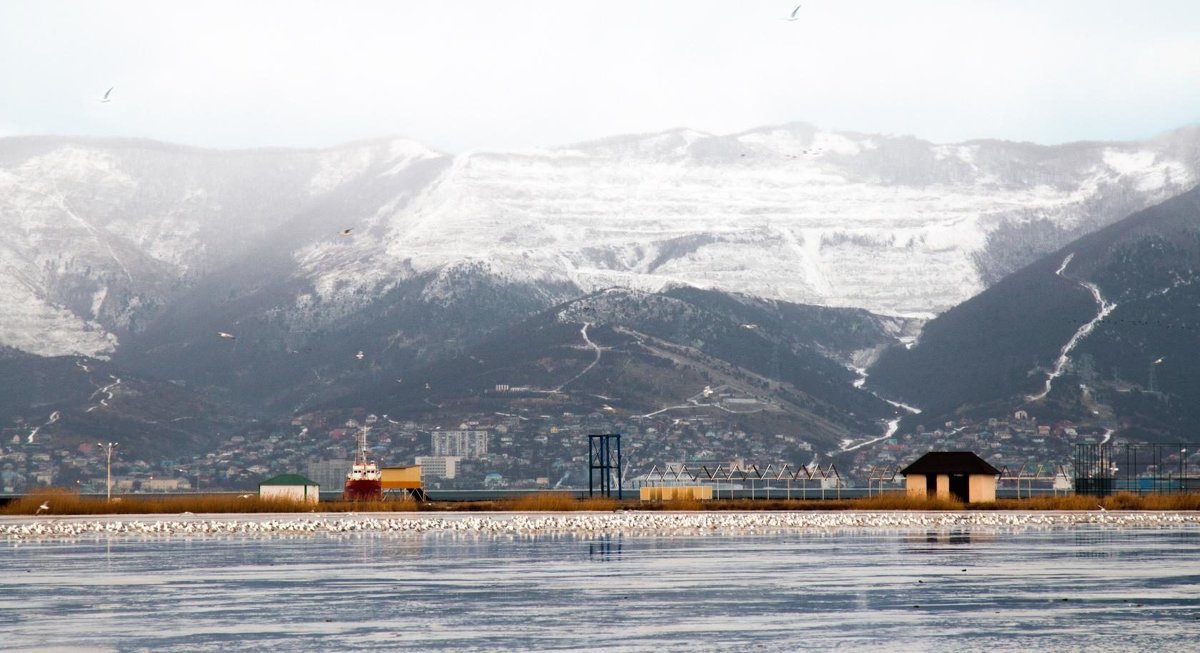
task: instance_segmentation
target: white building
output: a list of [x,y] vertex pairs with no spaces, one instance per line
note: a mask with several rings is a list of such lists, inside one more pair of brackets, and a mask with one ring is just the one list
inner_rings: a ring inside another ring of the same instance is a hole
[[175,492],[187,489],[191,489],[191,484],[187,479],[169,478],[151,478],[142,480],[140,487],[142,492]]
[[429,479],[456,479],[458,463],[462,457],[454,456],[419,456],[415,458],[415,463],[421,467],[422,480]]
[[319,503],[319,486],[307,478],[298,474],[283,474],[259,483],[259,499],[278,500],[287,500],[308,503]]
[[433,456],[452,456],[467,459],[479,459],[485,457],[488,452],[488,430],[450,430],[446,431],[435,431],[432,435]]

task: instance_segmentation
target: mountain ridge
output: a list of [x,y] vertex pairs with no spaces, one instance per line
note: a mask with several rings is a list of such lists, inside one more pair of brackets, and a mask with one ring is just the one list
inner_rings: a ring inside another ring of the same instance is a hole
[[574,285],[584,292],[615,285],[654,291],[685,284],[809,304],[863,307],[878,313],[930,316],[961,301],[1052,247],[1160,200],[1200,176],[1200,131],[1186,128],[1143,142],[1038,146],[987,140],[941,145],[919,139],[829,131],[795,123],[718,136],[683,128],[658,134],[619,136],[562,147],[511,153],[444,154],[405,139],[367,139],[336,148],[220,151],[137,140],[8,137],[0,140],[0,223],[15,236],[0,249],[0,304],[11,316],[0,328],[0,342],[36,353],[111,356],[126,338],[147,327],[163,309],[211,279],[263,276],[255,283],[293,287],[293,296],[276,298],[278,306],[317,298],[327,304],[381,295],[392,285],[421,272],[475,261],[514,281]]
[[[1090,234],[1012,274],[984,292],[927,323],[918,344],[910,349],[892,348],[870,369],[870,386],[927,409],[917,421],[934,423],[955,414],[979,413],[988,407],[1037,408],[1065,419],[1086,420],[1102,412],[1138,419],[1127,423],[1128,430],[1143,437],[1191,438],[1187,425],[1200,416],[1185,399],[1200,388],[1200,378],[1182,363],[1194,354],[1200,322],[1200,190],[1200,186]],[[1064,355],[1074,336],[1079,339]]]

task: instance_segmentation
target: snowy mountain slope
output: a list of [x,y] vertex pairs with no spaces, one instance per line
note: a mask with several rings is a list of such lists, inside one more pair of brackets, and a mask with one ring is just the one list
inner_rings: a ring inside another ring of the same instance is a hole
[[[42,355],[79,354],[106,356],[169,310],[202,315],[214,301],[236,301],[308,332],[352,318],[406,279],[443,277],[453,269],[483,270],[503,284],[583,289],[622,286],[650,290],[686,284],[810,304],[861,307],[880,313],[931,315],[957,304],[1035,257],[1185,189],[1200,179],[1200,129],[1184,129],[1141,143],[1081,143],[1052,147],[992,141],[939,145],[913,138],[830,132],[797,123],[721,137],[688,130],[613,138],[537,152],[442,155],[404,139],[371,141],[323,150],[208,151],[149,142],[42,138],[0,138],[0,222],[8,235],[0,248],[0,343]],[[454,286],[430,282],[423,299],[435,303],[450,300]]]
[[[0,343],[43,355],[79,354],[105,356],[113,353],[123,333],[136,332],[182,290],[263,245],[266,238],[370,169],[388,175],[436,154],[404,140],[363,143],[325,151],[266,150],[235,152],[206,151],[146,141],[100,141],[60,138],[11,138],[0,140],[0,221],[7,236],[0,244],[0,306],[7,317],[0,323]],[[325,222],[338,225],[346,217],[333,215]]]
[[[464,258],[486,260],[493,267],[533,278],[563,276],[586,290],[617,285],[652,290],[684,283],[813,304],[865,307],[876,312],[930,315],[962,301],[1049,248],[1186,189],[1199,178],[1195,129],[1141,144],[1077,144],[1055,147],[995,142],[936,145],[915,139],[821,132],[800,124],[730,136],[713,136],[684,130],[642,137],[625,137],[526,154],[459,155],[432,186],[388,217],[382,240],[356,242],[354,257],[376,271],[400,260],[420,270]],[[347,282],[352,275],[315,265],[334,245],[324,244],[303,254],[309,269],[321,277]]]

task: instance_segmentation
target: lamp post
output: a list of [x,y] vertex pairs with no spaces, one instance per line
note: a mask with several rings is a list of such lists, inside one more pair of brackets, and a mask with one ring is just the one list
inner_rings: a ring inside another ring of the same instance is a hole
[[1186,490],[1185,486],[1186,470],[1187,448],[1185,447],[1180,449],[1180,468],[1179,491],[1182,492]]
[[106,500],[111,502],[111,462],[113,449],[119,444],[117,442],[99,443],[98,441],[97,445],[104,449],[106,453],[107,464],[106,465]]

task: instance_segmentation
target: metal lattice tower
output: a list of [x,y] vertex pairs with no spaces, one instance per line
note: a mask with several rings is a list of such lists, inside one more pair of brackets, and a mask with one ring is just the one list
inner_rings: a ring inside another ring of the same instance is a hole
[[[611,497],[613,487],[615,483],[618,500],[623,498],[621,476],[622,465],[621,450],[621,434],[590,434],[589,439],[589,496],[594,496],[596,490],[597,472],[599,472],[599,491],[602,496]],[[613,464],[614,444],[615,446],[615,465]]]

